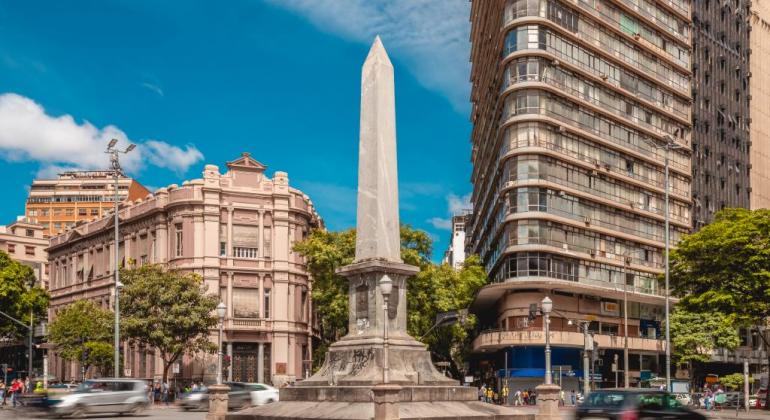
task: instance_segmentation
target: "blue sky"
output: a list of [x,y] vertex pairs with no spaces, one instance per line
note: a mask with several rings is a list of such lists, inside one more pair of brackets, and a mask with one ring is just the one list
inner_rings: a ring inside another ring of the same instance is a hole
[[0,0],[0,176],[4,181],[4,202],[0,209],[0,224],[9,222],[22,213],[29,183],[37,176],[51,175],[64,168],[98,169],[107,165],[102,145],[111,137],[140,144],[138,150],[125,162],[130,174],[151,188],[199,177],[205,163],[223,165],[245,151],[268,166],[268,172],[288,171],[291,184],[309,194],[331,230],[354,226],[360,84],[360,69],[374,35],[380,34],[395,66],[401,207],[401,220],[427,231],[436,239],[434,258],[444,251],[448,240],[447,220],[452,210],[461,208],[470,192],[468,0],[339,0],[161,1],[27,1]]

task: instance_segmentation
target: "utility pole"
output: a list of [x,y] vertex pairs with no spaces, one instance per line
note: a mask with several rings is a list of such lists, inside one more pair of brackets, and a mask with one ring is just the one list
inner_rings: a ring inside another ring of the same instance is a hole
[[583,325],[584,340],[583,369],[583,377],[584,381],[583,388],[584,388],[583,392],[584,398],[587,396],[590,391],[590,369],[589,350],[593,344],[588,331],[589,322],[585,321]]

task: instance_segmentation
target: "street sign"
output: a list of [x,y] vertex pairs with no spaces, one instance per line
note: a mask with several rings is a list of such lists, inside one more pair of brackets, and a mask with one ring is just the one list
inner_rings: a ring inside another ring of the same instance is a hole
[[180,372],[180,364],[178,363],[174,363],[172,367],[174,375],[175,374],[179,374]]

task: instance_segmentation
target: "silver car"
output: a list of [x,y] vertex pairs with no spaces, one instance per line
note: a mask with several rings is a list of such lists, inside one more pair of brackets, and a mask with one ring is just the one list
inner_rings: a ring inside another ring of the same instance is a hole
[[53,414],[61,416],[68,416],[79,418],[92,413],[140,414],[149,404],[147,393],[147,386],[144,381],[131,379],[95,379],[86,381],[71,393],[61,395],[57,400],[49,402],[49,407]]

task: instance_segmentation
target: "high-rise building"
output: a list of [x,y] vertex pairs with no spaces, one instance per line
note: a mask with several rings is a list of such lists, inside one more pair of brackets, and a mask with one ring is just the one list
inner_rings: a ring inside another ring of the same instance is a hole
[[752,209],[765,208],[770,208],[770,59],[770,1],[766,0],[752,0],[751,5],[751,19],[750,46],[752,53],[750,63],[750,92],[751,96],[750,107],[751,122],[750,127],[750,184],[751,188],[750,205]]
[[451,221],[451,234],[448,247],[444,254],[442,262],[450,265],[456,269],[460,269],[465,261],[465,225],[469,215],[466,213],[453,215]]
[[[280,384],[305,377],[310,373],[312,318],[310,293],[311,281],[303,256],[293,251],[293,245],[322,224],[308,196],[290,186],[287,173],[276,171],[270,179],[264,166],[246,154],[227,164],[227,172],[221,173],[216,165],[206,165],[201,178],[162,188],[144,199],[122,205],[120,211],[120,238],[118,248],[120,265],[164,264],[170,267],[201,274],[209,293],[216,295],[227,307],[223,339],[226,353],[232,360],[224,378],[244,382],[272,382]],[[78,223],[71,230],[50,239],[49,258],[51,270],[49,315],[53,320],[60,309],[79,299],[91,299],[106,308],[113,308],[115,253],[113,216],[109,214],[95,221]],[[125,375],[140,378],[160,378],[163,368],[159,354],[152,349],[125,343],[123,351]],[[178,379],[212,382],[216,375],[216,355],[184,355]],[[77,361],[63,361],[53,349],[51,371],[58,379],[69,380],[80,376]],[[216,342],[216,332],[212,330],[211,341]]]
[[[113,173],[108,171],[69,171],[61,173],[56,179],[38,179],[33,181],[26,204],[26,217],[31,221],[43,225],[45,236],[52,236],[60,233],[82,220],[92,220],[101,217],[105,211],[113,209],[115,191]],[[132,178],[120,177],[118,181],[118,196],[120,201],[131,201],[145,197],[151,192]]]
[[470,251],[479,254],[490,276],[490,284],[481,289],[472,306],[485,330],[473,341],[473,351],[480,357],[479,374],[512,375],[516,389],[541,384],[544,371],[542,317],[528,318],[529,307],[549,295],[555,304],[551,320],[553,363],[565,375],[557,380],[567,389],[578,389],[584,340],[579,325],[586,324],[598,345],[592,369],[597,386],[617,386],[611,364],[617,355],[623,369],[623,348],[628,344],[630,381],[633,385],[656,375],[665,376],[664,292],[657,279],[664,269],[664,169],[666,141],[679,146],[669,153],[671,244],[691,228],[691,139],[690,0],[473,0],[471,10],[473,214],[466,231]]
[[753,147],[749,135],[749,128],[757,118],[750,118],[749,109],[752,97],[749,87],[750,68],[749,61],[751,54],[749,34],[749,2],[745,0],[700,0],[692,2],[693,52],[692,62],[693,122],[692,151],[692,193],[693,199],[692,214],[693,226],[696,230],[712,221],[715,213],[725,207],[749,207],[751,193],[750,172],[755,170],[756,165],[750,165],[750,151]]

